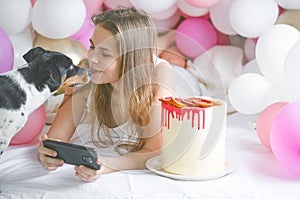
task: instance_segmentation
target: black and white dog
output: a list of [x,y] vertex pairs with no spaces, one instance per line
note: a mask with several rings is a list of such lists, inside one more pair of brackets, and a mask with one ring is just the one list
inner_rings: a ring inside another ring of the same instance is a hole
[[23,67],[0,74],[0,150],[0,154],[2,154],[9,144],[12,138],[25,124],[30,114],[41,105],[63,85],[67,86],[82,85],[88,83],[90,79],[90,70],[73,65],[72,60],[64,54],[57,52],[45,50],[39,46],[28,51],[23,57],[26,60],[27,64]]

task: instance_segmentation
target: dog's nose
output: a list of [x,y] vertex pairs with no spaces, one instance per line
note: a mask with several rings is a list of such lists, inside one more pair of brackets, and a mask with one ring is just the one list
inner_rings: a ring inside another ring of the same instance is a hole
[[89,69],[83,68],[79,68],[78,72],[76,73],[79,74],[85,74],[90,77],[91,75],[91,70]]
[[92,74],[90,69],[85,69],[87,70],[87,74],[90,78],[91,74]]

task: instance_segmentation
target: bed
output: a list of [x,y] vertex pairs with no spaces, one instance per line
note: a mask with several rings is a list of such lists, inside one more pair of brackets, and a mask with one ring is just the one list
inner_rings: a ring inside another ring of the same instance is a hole
[[[74,167],[66,164],[55,171],[47,171],[42,168],[37,158],[37,148],[39,143],[35,141],[25,146],[10,146],[0,159],[0,198],[11,199],[16,199],[27,198],[34,199],[41,198],[45,199],[52,198],[76,198],[93,199],[97,198],[144,199],[153,199],[157,198],[161,199],[174,198],[184,199],[229,198],[233,199],[280,198],[300,198],[300,176],[296,176],[280,166],[270,151],[261,144],[254,128],[257,115],[253,115],[249,116],[238,113],[228,115],[227,138],[227,159],[233,164],[235,169],[230,173],[222,177],[216,179],[195,181],[189,180],[177,180],[159,175],[147,169],[141,170],[122,171],[104,175],[94,182],[90,183],[81,182],[74,174]],[[49,127],[45,126],[44,131]]]

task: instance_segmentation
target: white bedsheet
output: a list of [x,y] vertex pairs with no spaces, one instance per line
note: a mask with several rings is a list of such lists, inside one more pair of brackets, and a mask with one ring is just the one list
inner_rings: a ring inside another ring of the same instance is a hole
[[260,143],[255,130],[251,128],[257,116],[247,116],[237,113],[228,116],[227,141],[227,149],[228,161],[233,162],[236,166],[236,170],[232,173],[219,179],[204,181],[183,181],[175,180],[159,176],[148,170],[140,170],[116,172],[111,174],[104,175],[96,181],[91,183],[86,183],[79,180],[74,174],[74,167],[70,165],[65,165],[57,170],[51,172],[43,169],[37,159],[37,144],[30,146],[9,147],[8,149],[0,159],[0,198],[8,198],[15,199],[24,198],[28,199],[45,198],[49,199],[70,198],[82,198],[87,199],[104,198],[153,199],[157,198],[162,199],[168,198],[173,199],[194,199],[198,198],[205,199],[225,199],[229,198],[234,199],[267,199],[265,198],[280,199],[285,198],[294,199],[300,199],[300,176],[296,176],[280,166],[272,154]]

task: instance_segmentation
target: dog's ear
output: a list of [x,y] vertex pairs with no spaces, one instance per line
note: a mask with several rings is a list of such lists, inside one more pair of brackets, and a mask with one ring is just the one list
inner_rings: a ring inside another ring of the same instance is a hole
[[[40,67],[39,74],[41,74],[40,77],[40,87],[37,89],[41,91],[43,90],[45,86],[48,86],[51,92],[53,92],[61,85],[61,81],[62,81],[60,72],[58,68],[54,67]],[[42,75],[43,74],[45,75]]]
[[35,47],[35,48],[30,49],[27,53],[23,55],[23,57],[26,61],[28,63],[35,59],[38,56],[45,52],[45,50],[43,48],[39,47]]

